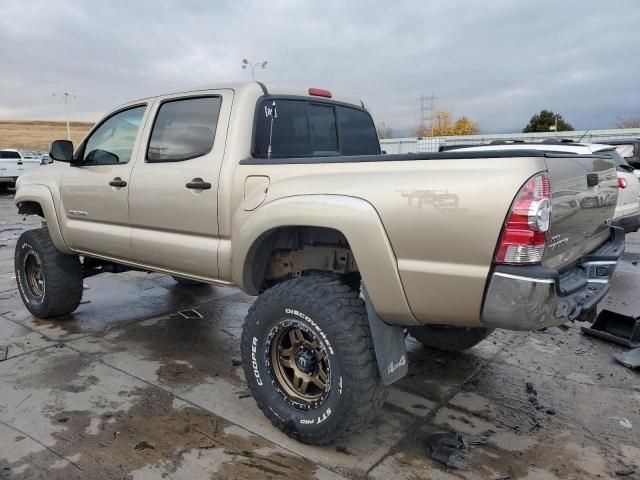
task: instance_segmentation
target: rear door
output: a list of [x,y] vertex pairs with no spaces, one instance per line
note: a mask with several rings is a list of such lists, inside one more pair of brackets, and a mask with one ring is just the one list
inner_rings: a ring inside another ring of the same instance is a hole
[[160,98],[153,112],[153,121],[149,123],[145,138],[149,138],[142,158],[133,169],[129,194],[129,216],[132,228],[132,245],[136,257],[141,263],[178,273],[211,279],[218,278],[217,252],[219,243],[218,226],[218,186],[233,95],[233,90],[206,90],[195,94],[170,95]]

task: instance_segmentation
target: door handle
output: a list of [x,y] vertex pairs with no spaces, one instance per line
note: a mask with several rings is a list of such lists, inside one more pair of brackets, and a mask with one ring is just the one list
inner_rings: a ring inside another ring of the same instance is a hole
[[211,188],[211,184],[210,183],[199,180],[194,179],[194,180],[186,184],[186,188],[190,189],[194,189],[207,190]]
[[110,181],[109,184],[110,186],[115,187],[123,187],[127,186],[127,182],[123,180],[118,177],[117,177]]

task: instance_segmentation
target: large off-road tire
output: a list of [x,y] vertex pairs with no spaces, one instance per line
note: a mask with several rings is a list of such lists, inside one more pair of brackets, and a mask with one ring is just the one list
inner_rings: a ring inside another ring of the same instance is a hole
[[242,364],[249,387],[259,407],[274,425],[291,437],[308,444],[325,445],[358,431],[368,422],[383,403],[386,391],[380,379],[364,302],[356,291],[338,279],[320,275],[295,278],[279,284],[263,293],[249,310],[242,333]]
[[198,281],[185,278],[178,277],[176,276],[172,276],[173,279],[179,284],[185,286],[203,286],[207,285],[206,283]]
[[38,229],[24,232],[19,238],[16,247],[14,260],[16,280],[20,294],[27,309],[35,316],[43,319],[64,316],[74,311],[81,302],[83,289],[83,279],[81,263],[78,257],[63,254],[56,249],[52,242],[46,229]]
[[458,352],[466,350],[476,345],[482,341],[492,333],[494,329],[478,327],[451,327],[441,326],[425,325],[418,327],[409,327],[409,333],[424,345],[431,348],[452,352]]

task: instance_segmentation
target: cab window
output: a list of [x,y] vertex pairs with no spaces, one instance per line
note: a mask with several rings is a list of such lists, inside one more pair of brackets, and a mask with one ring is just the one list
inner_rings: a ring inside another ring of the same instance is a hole
[[86,142],[82,159],[82,164],[95,165],[102,165],[125,164],[130,161],[137,135],[146,107],[143,105],[120,111],[107,119],[93,132]]
[[147,153],[147,162],[174,162],[187,160],[203,156],[209,153],[213,147],[222,98],[218,96],[171,100],[163,103],[159,109],[153,127]]

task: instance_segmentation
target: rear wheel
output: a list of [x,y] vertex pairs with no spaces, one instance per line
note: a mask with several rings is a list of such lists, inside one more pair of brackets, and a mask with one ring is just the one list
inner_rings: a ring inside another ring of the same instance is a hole
[[259,407],[272,423],[288,435],[305,443],[324,445],[360,430],[383,403],[385,391],[380,379],[364,303],[356,291],[338,279],[324,276],[308,276],[290,280],[274,286],[259,297],[251,308],[245,322],[242,337],[242,359],[244,372],[251,391]]
[[81,302],[83,287],[83,279],[81,263],[78,257],[63,254],[56,249],[45,229],[25,231],[18,240],[15,252],[15,269],[16,279],[21,296],[26,307],[34,316],[44,319],[66,315],[74,311]]
[[409,327],[409,333],[424,345],[428,347],[451,352],[459,352],[470,348],[478,344],[492,333],[494,329],[478,327],[454,327],[425,325],[418,327]]
[[206,283],[194,280],[179,277],[175,276],[171,276],[178,284],[186,286],[202,286],[207,285]]

